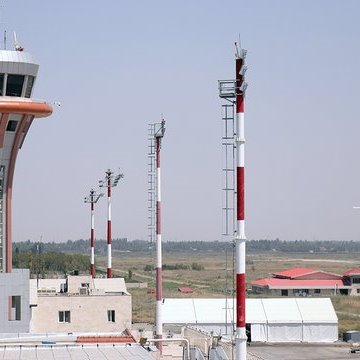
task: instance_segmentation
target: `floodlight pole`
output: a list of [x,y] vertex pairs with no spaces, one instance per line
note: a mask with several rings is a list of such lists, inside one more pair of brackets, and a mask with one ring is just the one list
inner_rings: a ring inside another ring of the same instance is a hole
[[[244,123],[244,103],[245,93],[247,86],[245,79],[246,66],[245,65],[246,51],[235,43],[235,48],[236,52],[235,57],[236,72],[235,80],[219,80],[219,96],[230,102],[236,109],[236,114],[234,126],[234,137],[233,141],[235,150],[236,169],[235,174],[235,195],[236,195],[234,208],[236,215],[236,224],[234,228],[235,258],[235,264],[236,278],[235,282],[236,290],[236,318],[235,349],[236,360],[246,360],[246,343],[247,339],[246,332],[245,307],[246,287],[245,265],[246,253],[245,218],[245,203],[244,199],[245,187],[244,175],[245,165],[245,154],[244,150],[245,146]],[[225,120],[230,119],[226,114]]]
[[111,249],[112,245],[111,226],[112,225],[111,218],[111,187],[117,186],[119,179],[123,177],[123,174],[119,174],[114,176],[112,171],[109,168],[105,173],[106,175],[104,180],[99,180],[99,187],[107,187],[108,206],[107,217],[107,278],[112,278],[112,251]]
[[94,256],[95,258],[94,252],[95,254],[94,247],[95,243],[94,232],[94,205],[99,199],[103,194],[97,194],[95,190],[91,189],[88,197],[85,197],[84,202],[86,203],[90,203],[91,213],[91,228],[90,237],[91,251],[90,266],[91,266],[90,270],[92,278],[95,278],[95,265]]
[[[161,222],[161,177],[160,164],[161,142],[165,132],[165,121],[163,118],[160,124],[154,124],[155,128],[154,137],[155,144],[156,168],[156,234],[156,325],[156,329],[155,334],[157,339],[162,339],[163,330],[162,313],[162,245]],[[162,355],[162,341],[158,341],[156,345]]]

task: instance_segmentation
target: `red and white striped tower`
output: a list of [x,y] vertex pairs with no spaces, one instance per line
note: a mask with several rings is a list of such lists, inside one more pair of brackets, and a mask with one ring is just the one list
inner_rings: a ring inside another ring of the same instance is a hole
[[107,217],[107,278],[112,278],[112,240],[111,229],[112,225],[111,214],[111,187],[116,187],[118,182],[123,176],[123,174],[119,174],[114,177],[113,173],[109,168],[106,172],[105,180],[99,180],[99,187],[107,187],[108,206]]
[[95,278],[95,261],[94,256],[95,258],[94,252],[95,254],[94,248],[95,244],[94,231],[94,205],[99,199],[103,194],[98,194],[92,189],[91,188],[89,197],[86,197],[84,201],[86,202],[84,203],[90,203],[91,213],[91,224],[90,241],[91,249],[90,266],[90,270],[92,278]]
[[111,248],[112,246],[111,225],[111,175],[112,173],[109,169],[106,173],[107,179],[107,194],[108,198],[107,225],[107,278],[112,278],[112,258],[111,254],[112,252]]
[[245,306],[246,286],[245,265],[246,249],[245,245],[246,241],[245,230],[244,191],[245,186],[244,181],[245,158],[244,155],[245,142],[244,127],[244,99],[246,86],[245,79],[245,73],[246,69],[245,64],[246,51],[238,48],[236,43],[236,76],[235,97],[236,111],[235,126],[236,136],[235,140],[236,150],[236,215],[235,258],[236,282],[236,334],[235,338],[236,356],[237,360],[246,360],[246,343],[247,339],[246,334]]
[[[156,171],[156,241],[156,329],[155,333],[157,339],[162,339],[163,328],[162,317],[162,247],[161,222],[161,174],[160,161],[161,145],[161,141],[164,135],[165,129],[165,121],[163,118],[161,124],[156,124],[155,125],[155,139]],[[157,347],[162,355],[162,342],[157,342]]]

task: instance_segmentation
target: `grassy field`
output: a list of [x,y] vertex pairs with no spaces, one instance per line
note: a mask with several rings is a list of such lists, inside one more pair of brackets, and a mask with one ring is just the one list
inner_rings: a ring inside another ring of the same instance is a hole
[[[188,269],[163,270],[163,297],[167,298],[174,297],[225,297],[226,289],[231,296],[233,273],[233,253],[217,252],[211,252],[185,251],[187,252],[163,253],[163,265],[173,265],[180,264]],[[289,253],[268,252],[264,253],[247,253],[247,278],[248,288],[253,280],[268,276],[272,273],[293,267],[310,267],[340,274],[353,267],[360,266],[360,253],[351,254],[333,253],[326,253],[322,254],[316,253]],[[149,289],[155,289],[154,276],[154,271],[145,271],[146,264],[150,268],[155,262],[154,256],[150,251],[145,253],[115,252],[113,259],[113,269],[114,275],[125,276],[128,282],[130,276],[132,281],[148,282],[148,289],[131,289],[133,299],[133,322],[154,322],[155,296]],[[332,300],[339,317],[339,331],[360,329],[360,297],[335,296]],[[182,294],[178,291],[178,287],[190,287],[194,290],[193,294]],[[104,269],[106,259],[97,257],[97,265],[98,269]]]

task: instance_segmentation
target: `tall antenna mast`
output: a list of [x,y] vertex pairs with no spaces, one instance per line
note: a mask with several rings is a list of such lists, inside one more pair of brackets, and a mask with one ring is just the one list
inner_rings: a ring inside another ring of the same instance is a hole
[[236,360],[246,360],[246,331],[245,308],[246,286],[245,266],[246,252],[245,244],[246,240],[245,231],[245,208],[244,195],[245,191],[244,184],[245,154],[244,149],[245,145],[244,122],[244,104],[245,92],[247,85],[245,79],[246,65],[245,67],[246,50],[242,49],[235,42],[235,61],[236,69],[235,80],[219,80],[219,96],[235,105],[236,109],[234,132],[234,139],[236,166],[236,171],[234,175],[236,187],[235,188],[236,200],[235,198],[236,225],[234,229],[235,257],[236,283],[236,320],[235,349],[235,356]]
[[97,194],[95,190],[91,189],[90,192],[89,196],[84,198],[84,202],[86,203],[90,203],[91,215],[91,225],[90,240],[91,250],[90,267],[90,271],[92,278],[95,278],[95,263],[94,259],[95,255],[94,254],[95,252],[94,247],[95,243],[94,232],[94,205],[99,199],[99,198],[104,195],[101,193]]
[[[156,221],[156,314],[155,335],[157,339],[162,339],[163,330],[162,315],[162,245],[161,222],[161,169],[160,164],[161,144],[165,131],[165,121],[162,117],[161,123],[154,124],[154,139],[155,151],[156,173],[156,210],[155,215]],[[157,342],[157,346],[159,350],[160,354],[162,354],[162,342]]]

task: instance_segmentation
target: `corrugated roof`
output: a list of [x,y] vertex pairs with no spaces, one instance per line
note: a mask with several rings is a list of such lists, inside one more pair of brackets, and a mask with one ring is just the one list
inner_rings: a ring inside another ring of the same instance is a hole
[[263,286],[267,286],[270,288],[292,288],[296,289],[305,288],[325,288],[346,287],[344,284],[342,279],[318,280],[293,280],[289,279],[269,278],[264,279],[256,280],[251,283],[253,285]]
[[357,268],[353,268],[349,270],[347,270],[346,273],[345,271],[343,275],[347,276],[356,275],[360,275],[360,269],[359,267]]
[[150,352],[137,344],[132,344],[131,346],[117,345],[105,345],[69,346],[62,345],[44,346],[14,346],[0,347],[0,359],[41,360],[47,360],[51,359],[58,360],[113,360],[117,359],[142,360],[154,360],[156,357],[154,352]]

